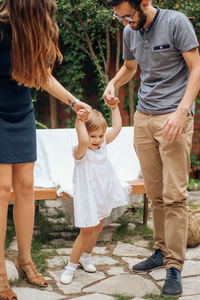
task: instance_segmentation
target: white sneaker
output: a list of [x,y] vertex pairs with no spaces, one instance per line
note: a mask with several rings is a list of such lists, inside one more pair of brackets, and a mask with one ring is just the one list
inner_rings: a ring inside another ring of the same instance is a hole
[[[61,275],[60,280],[61,283],[64,284],[70,284],[72,282],[75,272],[75,270],[66,266],[65,269]],[[70,273],[71,271],[71,275]]]
[[90,273],[96,272],[96,268],[93,264],[92,262],[92,258],[90,257],[85,258],[81,256],[79,260],[79,262],[82,266],[85,271],[88,272],[92,272]]

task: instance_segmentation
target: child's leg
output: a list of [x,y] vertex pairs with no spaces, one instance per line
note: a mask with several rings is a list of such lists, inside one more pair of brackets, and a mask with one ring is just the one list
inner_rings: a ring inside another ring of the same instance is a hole
[[98,225],[94,227],[93,233],[92,234],[90,238],[85,245],[84,249],[84,253],[89,253],[87,254],[91,253],[96,243],[98,237],[103,228],[104,220],[106,219],[102,219]]
[[84,251],[82,255],[79,260],[80,263],[85,271],[90,272],[96,272],[96,268],[93,264],[92,262],[92,258],[91,253],[96,243],[98,237],[103,227],[104,219],[100,221],[100,224],[94,227],[93,233],[87,243],[84,248]]
[[85,249],[86,246],[90,241],[94,234],[94,231],[96,227],[92,227],[88,228],[81,228],[80,232],[74,243],[70,259],[70,263],[71,262],[75,264],[78,264],[80,258]]
[[68,284],[72,282],[73,278],[74,275],[78,265],[79,260],[84,250],[85,245],[93,234],[93,232],[94,228],[92,227],[90,228],[81,228],[80,232],[78,236],[75,241],[73,246],[71,255],[70,260],[65,268],[65,269],[61,276],[60,281],[60,282],[64,284]]

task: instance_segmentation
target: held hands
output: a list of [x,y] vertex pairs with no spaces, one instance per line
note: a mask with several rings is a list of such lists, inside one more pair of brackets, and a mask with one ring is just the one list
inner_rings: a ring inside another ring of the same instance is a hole
[[107,86],[105,91],[102,97],[104,100],[107,106],[109,106],[113,108],[113,107],[117,107],[118,103],[120,102],[119,99],[120,98],[115,97],[115,88],[111,81]]
[[184,125],[186,120],[186,116],[177,111],[176,111],[170,115],[166,120],[162,126],[163,129],[164,127],[163,139],[169,142],[169,143],[173,143],[174,141],[179,140],[183,131]]
[[79,111],[77,113],[77,119],[83,121],[84,122],[88,116],[88,115],[90,112],[91,111],[86,111],[86,109],[79,109]]
[[76,112],[78,120],[79,119],[85,120],[83,119],[87,118],[88,115],[91,110],[91,106],[81,101],[77,102],[76,102],[74,106],[74,111]]

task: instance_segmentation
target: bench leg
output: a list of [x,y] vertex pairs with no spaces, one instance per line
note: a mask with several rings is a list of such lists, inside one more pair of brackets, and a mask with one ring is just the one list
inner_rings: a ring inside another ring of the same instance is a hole
[[35,201],[35,212],[38,213],[39,213],[39,202],[37,201]]
[[147,224],[148,214],[148,199],[146,195],[147,194],[144,194],[144,198],[143,213],[143,224]]

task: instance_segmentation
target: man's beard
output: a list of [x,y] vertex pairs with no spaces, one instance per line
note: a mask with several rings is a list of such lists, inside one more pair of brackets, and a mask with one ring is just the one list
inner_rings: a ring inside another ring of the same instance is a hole
[[[147,17],[146,16],[142,10],[140,9],[142,8],[138,9],[138,11],[139,15],[138,13],[139,20],[137,22],[133,22],[135,21],[129,23],[130,26],[132,30],[138,30],[142,28],[143,28],[143,27],[146,22]],[[132,24],[135,26],[130,25]]]

